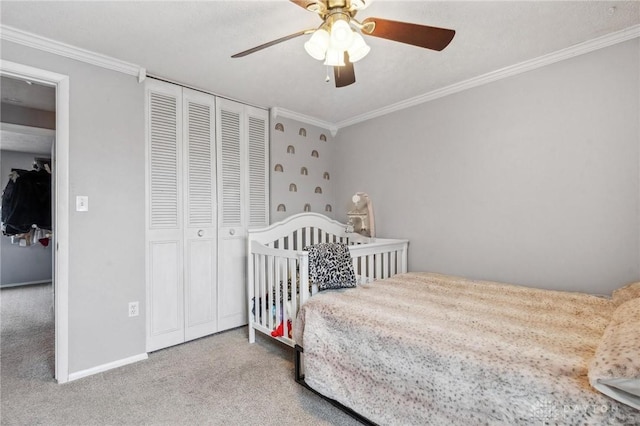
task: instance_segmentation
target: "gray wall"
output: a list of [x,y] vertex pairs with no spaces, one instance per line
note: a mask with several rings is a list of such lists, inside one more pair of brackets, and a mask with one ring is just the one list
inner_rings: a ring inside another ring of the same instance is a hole
[[[374,203],[378,236],[410,238],[409,270],[424,270],[550,288],[605,293],[629,281],[640,279],[639,262],[639,143],[640,45],[636,39],[459,93],[339,130],[336,143],[337,200],[348,200],[355,191],[367,191]],[[357,164],[349,160],[359,157]]]
[[[52,276],[52,245],[45,246],[38,244],[23,247],[11,243],[11,237],[0,235],[0,287],[14,284],[27,283],[51,280]],[[44,155],[2,150],[0,154],[0,191],[4,190],[9,180],[9,173],[13,169],[31,170],[33,162],[35,157],[49,157]]]
[[[69,312],[69,372],[72,373],[140,354],[145,352],[145,302],[144,201],[144,90],[135,77],[61,57],[2,40],[2,58],[8,60],[67,75],[70,79],[70,219]],[[76,212],[74,204],[76,195],[89,195],[89,212]],[[141,312],[138,317],[128,318],[127,311],[129,301],[140,301]]]

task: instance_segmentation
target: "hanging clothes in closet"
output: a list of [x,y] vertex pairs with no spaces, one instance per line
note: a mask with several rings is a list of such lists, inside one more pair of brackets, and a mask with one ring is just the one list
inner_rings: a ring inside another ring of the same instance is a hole
[[[28,234],[41,235],[43,230],[48,231],[52,230],[51,211],[51,174],[48,170],[42,169],[28,171],[19,169],[13,169],[10,175],[10,179],[6,186],[2,195],[1,227],[4,235],[13,236]],[[43,245],[48,245],[48,237],[46,242],[40,241]],[[36,238],[37,241],[45,238]]]

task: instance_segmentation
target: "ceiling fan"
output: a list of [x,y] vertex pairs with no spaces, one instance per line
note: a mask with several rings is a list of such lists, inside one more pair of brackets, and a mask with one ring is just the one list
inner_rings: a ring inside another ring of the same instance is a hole
[[454,30],[371,17],[358,21],[355,17],[357,12],[366,8],[373,0],[289,0],[293,3],[307,10],[318,14],[323,21],[319,27],[301,31],[271,41],[233,55],[232,58],[242,57],[274,45],[303,35],[312,34],[311,38],[305,43],[305,50],[315,59],[324,60],[324,65],[333,66],[336,87],[343,87],[355,83],[355,76],[353,63],[363,58],[370,51],[361,34],[377,37],[438,51],[444,50],[456,34]]

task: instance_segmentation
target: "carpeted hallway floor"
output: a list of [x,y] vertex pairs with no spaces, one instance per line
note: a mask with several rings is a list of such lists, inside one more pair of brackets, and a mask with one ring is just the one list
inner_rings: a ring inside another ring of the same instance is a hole
[[241,425],[249,424],[270,425],[359,425],[357,421],[293,381],[293,350],[259,335],[255,344],[248,344],[246,326],[150,354],[147,360],[61,385],[53,380],[54,358],[53,301],[50,284],[20,288],[3,289],[0,294],[1,324],[1,394],[0,424],[5,425]]

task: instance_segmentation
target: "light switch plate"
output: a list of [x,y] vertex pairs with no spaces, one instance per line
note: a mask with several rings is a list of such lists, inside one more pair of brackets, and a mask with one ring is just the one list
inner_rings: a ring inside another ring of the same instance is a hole
[[76,211],[87,211],[89,210],[88,201],[88,196],[77,196],[76,199]]

